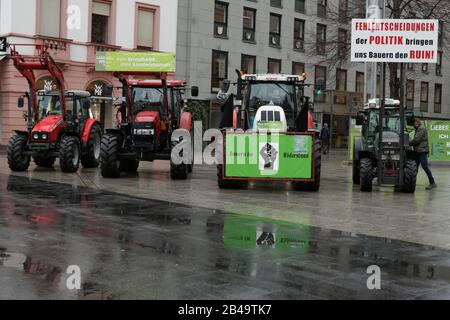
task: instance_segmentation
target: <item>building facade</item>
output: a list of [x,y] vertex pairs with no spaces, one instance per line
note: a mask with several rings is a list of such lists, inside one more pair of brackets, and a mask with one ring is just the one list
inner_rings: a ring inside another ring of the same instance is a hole
[[[95,55],[97,51],[133,50],[176,52],[178,0],[172,0],[46,0],[0,0],[0,37],[7,37],[8,44],[46,45],[52,56],[63,70],[67,89],[89,90],[93,97],[93,111],[96,116],[104,115],[106,127],[113,125],[113,112],[112,99],[104,96],[105,86],[109,84],[120,86],[111,73],[95,71]],[[15,69],[7,56],[2,56],[0,64],[0,144],[6,145],[14,129],[24,129],[25,125],[22,113],[17,107],[17,97],[28,90],[26,82]],[[42,89],[52,85],[52,80],[46,72],[37,72],[37,86]],[[34,46],[16,46],[20,54],[31,55],[36,54]],[[121,95],[120,90],[114,95]]]
[[[305,71],[307,76],[305,95],[314,97],[316,115],[320,123],[331,123],[333,134],[333,145],[344,148],[348,143],[349,122],[350,116],[363,104],[365,83],[364,64],[349,62],[349,50],[351,31],[351,18],[361,18],[365,16],[365,1],[350,9],[348,0],[221,0],[214,1],[184,0],[179,2],[178,21],[177,67],[177,77],[183,78],[200,87],[200,98],[209,108],[209,127],[217,127],[220,120],[220,108],[214,100],[221,80],[225,79],[236,80],[236,69],[249,73],[293,73],[298,74]],[[407,65],[407,102],[409,106],[421,112],[421,116],[435,118],[450,118],[450,84],[446,80],[450,75],[450,64],[448,52],[444,52],[438,65]],[[378,82],[378,95],[380,91]]]

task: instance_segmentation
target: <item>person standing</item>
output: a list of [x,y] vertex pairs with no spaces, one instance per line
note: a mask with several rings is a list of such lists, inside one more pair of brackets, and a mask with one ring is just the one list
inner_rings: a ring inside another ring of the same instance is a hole
[[327,123],[325,123],[321,131],[320,138],[322,141],[322,145],[323,153],[326,154],[329,152],[330,146],[330,139],[331,137],[329,128]]
[[414,126],[415,130],[416,130],[414,139],[410,142],[410,146],[414,147],[414,149],[418,154],[417,162],[419,167],[420,164],[427,175],[429,180],[429,186],[426,187],[426,190],[431,190],[437,187],[436,183],[428,164],[429,146],[429,142],[427,129],[422,126],[420,119],[415,119]]

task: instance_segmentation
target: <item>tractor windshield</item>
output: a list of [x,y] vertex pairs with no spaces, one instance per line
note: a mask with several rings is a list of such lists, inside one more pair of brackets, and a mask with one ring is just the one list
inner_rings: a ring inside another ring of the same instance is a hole
[[[59,95],[38,95],[38,115],[40,120],[50,115],[62,115],[62,108]],[[66,99],[67,108],[66,113],[67,111],[67,117],[69,120],[73,118],[73,110],[74,100],[68,96]],[[78,112],[81,113],[82,111],[80,107],[78,107]]]
[[152,87],[134,87],[132,92],[133,108],[133,113],[137,114],[135,113],[142,111],[157,111],[160,115],[164,115],[164,96],[162,88]]
[[272,104],[283,108],[285,113],[288,124],[288,126],[294,126],[296,111],[295,103],[296,99],[296,95],[295,86],[291,84],[275,82],[266,82],[262,83],[253,83],[249,85],[248,108],[252,127],[253,125],[254,118],[259,107]]

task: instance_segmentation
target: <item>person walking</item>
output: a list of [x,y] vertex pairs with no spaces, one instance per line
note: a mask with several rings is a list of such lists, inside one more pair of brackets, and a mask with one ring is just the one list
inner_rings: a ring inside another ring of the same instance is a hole
[[329,152],[330,146],[330,139],[331,137],[329,128],[327,123],[325,123],[322,129],[320,134],[320,138],[322,141],[322,146],[323,152],[325,155]]
[[415,130],[416,130],[414,139],[410,142],[410,146],[414,147],[414,149],[418,154],[417,162],[419,167],[420,164],[427,175],[429,180],[429,186],[426,187],[426,190],[431,190],[437,187],[436,183],[428,164],[429,146],[429,142],[427,129],[422,126],[420,119],[415,119],[414,126]]

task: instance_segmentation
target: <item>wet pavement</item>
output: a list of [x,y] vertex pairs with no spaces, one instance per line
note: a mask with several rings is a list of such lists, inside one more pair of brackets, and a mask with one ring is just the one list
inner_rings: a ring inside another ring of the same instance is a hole
[[[32,169],[28,174],[34,178],[0,174],[0,299],[339,299],[450,299],[450,251],[445,248],[338,230],[264,216],[246,215],[233,211],[226,211],[134,196],[146,188],[140,174],[136,178],[140,186],[128,194],[108,192],[99,188],[88,188],[76,183],[83,175],[73,176],[74,184],[58,183],[47,181],[41,171]],[[67,290],[67,268],[72,265],[80,266],[82,274],[82,289],[78,291]],[[367,290],[367,268],[374,264],[381,268],[381,290]],[[278,194],[290,192],[259,186],[255,193]],[[381,193],[386,197],[394,197],[386,191],[377,191],[369,201]],[[320,194],[300,194],[296,197],[317,198]],[[363,214],[379,214],[369,210]],[[55,169],[54,176],[60,176]]]

